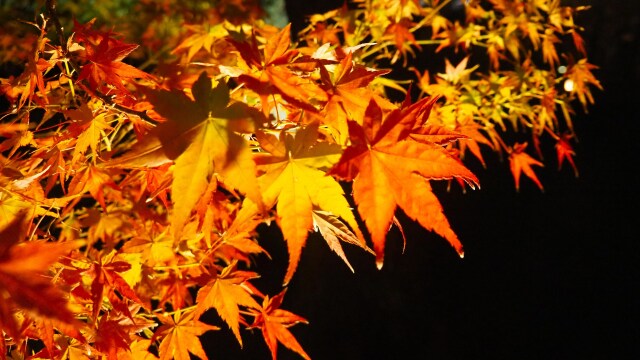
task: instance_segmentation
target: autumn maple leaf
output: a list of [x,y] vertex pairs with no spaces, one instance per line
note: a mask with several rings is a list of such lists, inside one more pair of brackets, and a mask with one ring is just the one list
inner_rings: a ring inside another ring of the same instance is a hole
[[455,67],[450,63],[448,59],[445,59],[445,73],[439,73],[438,76],[447,81],[453,84],[458,84],[458,83],[467,79],[472,72],[479,67],[479,64],[469,69],[467,67],[469,56],[467,56],[456,65]]
[[348,53],[338,64],[330,65],[332,72],[327,71],[328,66],[320,66],[320,73],[323,87],[329,96],[329,98],[323,109],[324,116],[323,121],[326,125],[330,126],[336,133],[335,137],[338,143],[345,144],[348,137],[348,132],[347,121],[363,118],[366,109],[374,93],[367,85],[378,76],[387,74],[390,70],[379,70],[369,69],[363,66],[355,65],[352,58],[352,54]]
[[260,96],[265,114],[269,113],[268,98],[274,94],[279,94],[288,102],[307,110],[316,111],[318,104],[326,101],[327,97],[325,92],[317,85],[308,79],[299,76],[287,67],[298,55],[298,51],[289,49],[291,45],[291,23],[267,40],[263,51],[259,51],[255,35],[251,37],[251,42],[244,42],[231,39],[229,40],[235,47],[239,51],[240,55],[249,67],[251,71],[238,76],[238,80]]
[[10,224],[0,231],[0,291],[3,295],[2,305],[0,305],[0,328],[4,329],[9,335],[17,338],[21,337],[14,315],[16,310],[23,309],[45,317],[54,319],[71,324],[76,324],[76,319],[67,306],[67,299],[62,291],[53,284],[51,279],[47,277],[48,269],[61,257],[82,245],[81,241],[57,243],[50,243],[42,241],[24,241],[24,214],[19,214]]
[[[135,304],[127,307],[124,313],[113,308],[102,316],[97,324],[97,328],[94,346],[97,350],[105,355],[107,360],[118,360],[124,357],[124,354],[130,353],[133,340],[132,335],[157,326],[156,322],[137,315],[139,310],[141,309],[139,305]],[[139,353],[141,359],[147,356],[143,353]]]
[[279,138],[274,134],[263,132],[258,134],[258,141],[269,154],[258,154],[255,160],[258,165],[260,186],[263,191],[265,204],[269,207],[276,205],[277,220],[287,244],[289,252],[289,264],[284,281],[285,285],[290,281],[295,271],[309,232],[313,227],[312,211],[314,207],[331,213],[343,219],[357,233],[361,247],[366,247],[364,239],[341,186],[334,178],[326,175],[326,171],[337,162],[342,152],[340,145],[317,141],[317,122],[298,130],[295,136],[285,132],[279,134]]
[[[477,186],[478,180],[458,159],[452,156],[441,144],[456,139],[450,135],[443,137],[439,135],[429,136],[429,132],[433,132],[433,126],[422,127],[436,98],[425,98],[417,103],[395,110],[384,116],[379,106],[373,100],[369,105],[362,125],[355,122],[349,122],[349,132],[353,143],[344,152],[340,160],[329,173],[345,180],[353,182],[353,195],[359,211],[371,235],[379,267],[383,265],[385,239],[398,205],[406,214],[427,229],[431,230],[447,239],[462,257],[462,246],[444,214],[442,207],[432,191],[429,180],[439,180],[460,178],[473,187]],[[423,134],[419,142],[410,137],[411,133]]]
[[231,329],[242,347],[242,340],[239,326],[241,321],[240,314],[240,306],[251,308],[259,308],[259,305],[252,296],[252,287],[249,285],[248,280],[257,278],[258,274],[252,272],[237,270],[236,267],[237,263],[235,262],[225,268],[218,274],[206,285],[199,290],[196,299],[197,305],[194,313],[196,318],[199,318],[207,309],[214,308]]
[[[48,102],[43,74],[52,69],[56,62],[56,59],[47,60],[41,57],[41,53],[45,50],[45,47],[49,40],[46,36],[46,20],[39,28],[40,34],[32,52],[32,56],[29,56],[28,62],[24,72],[20,78],[26,80],[25,87],[22,91],[17,107],[19,109],[29,100],[35,99],[41,105],[46,105]],[[40,93],[40,97],[34,97],[36,88]]]
[[186,311],[177,310],[173,316],[161,314],[156,315],[163,325],[158,328],[154,334],[154,338],[161,336],[162,340],[159,346],[159,360],[191,360],[190,353],[201,359],[208,359],[200,341],[199,337],[206,332],[212,330],[218,330],[217,327],[207,324],[197,320],[193,311],[185,310]]
[[257,315],[249,328],[260,328],[266,343],[270,349],[273,360],[277,359],[277,347],[279,342],[288,348],[297,353],[305,359],[310,360],[309,356],[288,329],[290,327],[299,323],[308,324],[307,320],[286,310],[280,309],[286,291],[286,287],[281,293],[271,298],[265,297],[259,312],[252,310]]
[[91,106],[85,102],[81,104],[78,109],[68,110],[63,112],[73,123],[69,126],[68,130],[77,140],[74,147],[71,165],[77,163],[89,148],[94,154],[98,154],[100,141],[106,137],[106,131],[111,129],[106,117],[106,113],[102,112],[93,112],[91,107],[98,108],[102,106],[101,102],[92,102]]
[[320,233],[327,243],[330,249],[334,251],[345,263],[353,273],[354,269],[348,260],[340,242],[343,241],[363,248],[370,253],[375,254],[372,250],[362,243],[362,240],[339,218],[329,212],[315,209],[313,211],[313,221],[315,229]]
[[[406,58],[407,52],[414,53],[410,45],[414,45],[418,50],[422,50],[422,47],[417,43],[414,35],[411,30],[416,24],[406,18],[402,18],[399,22],[392,22],[385,30],[384,35],[388,37],[392,37],[397,50],[404,56],[406,62]],[[394,57],[395,60],[398,57]]]
[[[250,255],[263,253],[268,254],[254,239],[257,235],[256,227],[264,221],[257,206],[249,199],[245,198],[243,202],[237,211],[233,213],[233,217],[228,222],[222,221],[215,225],[214,215],[209,215],[214,211],[207,211],[206,218],[208,220],[203,222],[203,231],[205,234],[205,239],[209,241],[209,253],[230,263],[235,259],[239,261],[244,261],[248,266],[252,262]],[[216,205],[210,205],[207,210],[212,208]],[[221,213],[229,210],[222,210]]]
[[[99,312],[102,308],[103,301],[105,296],[109,299],[113,306],[118,307],[125,313],[129,311],[122,307],[123,302],[122,298],[131,300],[141,305],[143,304],[134,290],[124,277],[124,273],[132,269],[134,265],[140,268],[140,264],[133,264],[128,261],[120,255],[114,250],[102,257],[91,266],[87,272],[92,277],[91,288],[91,293],[93,304],[93,310],[92,315],[94,320],[97,320]],[[119,295],[116,294],[116,290]]]
[[221,176],[221,183],[231,189],[237,189],[261,206],[262,202],[255,176],[255,166],[250,149],[245,139],[239,133],[253,133],[253,124],[249,121],[254,112],[244,103],[234,102],[230,103],[229,90],[226,84],[221,81],[213,89],[211,79],[203,72],[191,89],[193,100],[183,92],[159,90],[150,91],[149,96],[155,110],[167,120],[152,131],[127,154],[106,164],[107,167],[154,167],[175,161],[171,191],[174,205],[172,223],[176,232],[180,232],[192,211],[215,175]]
[[515,181],[515,185],[517,192],[519,189],[519,185],[521,173],[523,173],[532,180],[533,180],[540,189],[544,191],[542,183],[540,182],[532,168],[532,166],[538,166],[542,167],[543,163],[531,157],[531,156],[524,152],[528,144],[526,143],[516,143],[513,147],[509,156],[510,168]]
[[558,169],[559,170],[561,169],[565,159],[568,161],[572,168],[576,177],[578,177],[579,173],[576,165],[573,158],[575,156],[575,152],[570,144],[570,140],[573,136],[570,134],[563,134],[558,140],[555,146],[556,152],[557,153]]
[[125,83],[134,78],[151,79],[151,75],[128,64],[121,61],[139,46],[135,44],[128,44],[118,40],[109,37],[105,33],[97,46],[91,43],[87,43],[86,50],[86,60],[88,61],[82,68],[78,76],[78,81],[87,80],[92,89],[99,89],[105,83],[114,87],[121,93],[125,94],[129,94],[129,90],[125,87]]
[[[577,94],[578,99],[585,109],[588,103],[594,103],[594,101],[589,84],[601,90],[603,89],[598,79],[593,75],[592,70],[599,68],[597,66],[587,62],[587,59],[580,59],[570,67],[565,75],[567,80],[571,82],[571,90],[572,94]],[[565,84],[565,88],[569,86]]]

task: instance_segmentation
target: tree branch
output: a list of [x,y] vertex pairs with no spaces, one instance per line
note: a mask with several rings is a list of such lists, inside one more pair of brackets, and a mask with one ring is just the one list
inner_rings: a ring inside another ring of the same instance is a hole
[[67,43],[64,36],[64,30],[60,22],[57,12],[57,0],[46,0],[46,6],[49,19],[52,20],[55,27],[59,42],[65,56],[66,56],[68,50],[67,47]]

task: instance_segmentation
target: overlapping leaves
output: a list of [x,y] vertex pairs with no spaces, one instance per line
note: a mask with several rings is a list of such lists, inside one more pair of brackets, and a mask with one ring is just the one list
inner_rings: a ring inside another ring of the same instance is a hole
[[[289,328],[308,320],[282,308],[286,288],[274,296],[262,294],[254,284],[261,273],[253,269],[257,257],[267,256],[259,226],[274,221],[282,232],[290,257],[282,280],[286,286],[294,277],[307,241],[323,240],[354,271],[341,245],[347,242],[375,255],[378,267],[383,265],[387,233],[400,212],[447,240],[461,256],[464,250],[431,186],[433,181],[455,181],[477,188],[479,181],[460,161],[469,152],[484,165],[483,148],[506,152],[517,190],[522,174],[543,189],[534,169],[544,163],[528,153],[526,143],[507,144],[501,134],[509,129],[531,133],[534,148],[539,152],[540,138],[548,133],[556,143],[558,167],[568,161],[577,176],[570,102],[574,99],[585,107],[593,101],[590,88],[599,86],[573,18],[575,10],[556,1],[465,1],[466,20],[453,22],[438,12],[446,2],[374,0],[313,16],[299,43],[292,41],[291,25],[278,29],[259,22],[252,2],[223,1],[194,15],[195,1],[159,5],[144,1],[132,5],[143,20],[125,26],[127,34],[100,27],[98,19],[65,27],[57,25],[54,1],[46,1],[51,13],[34,24],[37,31],[25,37],[3,32],[2,58],[24,62],[22,74],[1,80],[0,91],[12,105],[0,124],[0,335],[0,355],[41,358],[171,359],[208,358],[199,338],[208,330],[229,329],[242,347],[244,329],[259,329],[274,360],[279,344],[305,358],[310,358]],[[486,49],[490,70],[473,64],[468,54],[445,60],[433,73],[416,71],[418,88],[404,88],[379,62],[407,61],[419,51],[429,51],[431,45],[437,53],[449,47],[462,52],[475,48]],[[558,47],[569,37],[579,58],[559,56]],[[401,105],[388,100],[388,87],[408,94]],[[207,312],[219,314],[220,327],[207,323]],[[566,64],[565,74],[554,68]]]

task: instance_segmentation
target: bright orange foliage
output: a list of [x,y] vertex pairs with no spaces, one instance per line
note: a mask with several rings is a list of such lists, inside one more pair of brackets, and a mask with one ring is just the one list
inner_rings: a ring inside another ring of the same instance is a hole
[[[132,1],[126,12],[140,17],[119,16],[112,3],[81,0],[76,7],[114,16],[75,21],[69,14],[75,2],[44,1],[42,15],[30,23],[1,20],[0,62],[15,73],[0,75],[0,92],[7,106],[0,121],[0,358],[104,359],[207,359],[199,337],[211,330],[231,331],[242,347],[242,329],[259,329],[274,360],[280,344],[306,359],[310,358],[289,328],[307,319],[281,308],[288,284],[294,278],[310,233],[317,232],[353,272],[341,243],[353,244],[371,255],[378,267],[383,267],[386,238],[391,226],[402,226],[396,217],[398,210],[447,241],[462,257],[464,248],[446,217],[432,182],[455,180],[464,187],[479,188],[480,179],[465,166],[469,153],[484,165],[483,149],[507,155],[517,190],[522,172],[542,190],[534,168],[544,162],[505,134],[526,135],[538,149],[544,136],[556,143],[558,168],[566,160],[574,168],[572,102],[585,107],[593,102],[591,88],[600,88],[572,15],[581,8],[563,7],[558,0],[464,1],[466,19],[454,21],[440,12],[450,1],[352,1],[351,5],[309,17],[305,30],[293,35],[290,24],[280,29],[265,23],[257,1],[223,0],[211,8],[196,0]],[[263,294],[253,283],[262,273],[255,265],[256,256],[268,256],[257,226],[272,222],[280,226],[289,254],[282,291],[275,295]],[[415,54],[444,54],[446,48],[456,55],[425,67],[411,62]],[[407,75],[418,75],[409,87],[391,68],[401,60]],[[201,318],[209,309],[219,315],[221,324],[208,324]],[[485,56],[484,63],[474,64],[472,53]],[[404,100],[392,97],[391,89],[405,93]]]

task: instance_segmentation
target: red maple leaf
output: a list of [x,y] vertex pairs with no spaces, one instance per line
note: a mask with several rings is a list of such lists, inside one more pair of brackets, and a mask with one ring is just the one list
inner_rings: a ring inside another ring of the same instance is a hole
[[579,173],[576,165],[574,161],[573,156],[575,156],[575,152],[572,147],[570,143],[570,139],[572,138],[572,134],[563,134],[558,140],[555,147],[557,154],[558,166],[558,170],[560,170],[565,159],[569,162],[573,169],[575,176],[578,177]]

